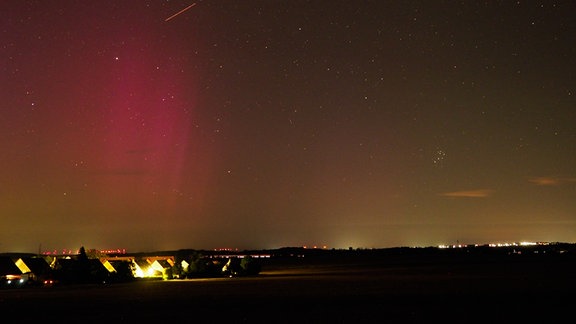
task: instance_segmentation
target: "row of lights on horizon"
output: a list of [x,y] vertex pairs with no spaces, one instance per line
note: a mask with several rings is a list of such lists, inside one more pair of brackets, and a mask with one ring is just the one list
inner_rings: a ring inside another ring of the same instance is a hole
[[[237,248],[215,248],[214,251],[219,252],[237,252],[240,250]],[[317,245],[310,246],[306,245],[302,245],[304,246],[300,246],[304,249],[328,249],[328,246],[326,245],[319,246]]]
[[[79,249],[74,250],[70,249],[63,249],[60,251],[56,250],[48,251],[44,251],[40,253],[43,255],[76,255],[80,253]],[[102,254],[125,254],[127,253],[125,248],[120,248],[116,249],[98,250],[96,251]],[[94,250],[90,250],[88,251],[92,251]]]
[[[71,250],[73,249],[65,249],[59,250],[55,249],[51,251],[44,251],[40,253],[43,255],[75,255],[79,254],[79,249]],[[127,252],[125,248],[114,249],[98,250],[96,251],[102,254],[126,254]],[[237,252],[240,250],[237,248],[215,248],[214,251],[221,252]],[[302,248],[306,249],[310,248],[315,249],[328,249],[327,245],[318,246],[316,245],[310,247],[306,245],[302,246]],[[94,250],[89,250],[92,251]]]
[[[497,247],[503,247],[524,246],[546,245],[550,244],[546,242],[516,242],[510,243],[504,242],[506,243],[490,243],[482,245],[477,244],[473,244],[474,247],[482,246]],[[465,248],[470,246],[471,245],[463,244],[457,244],[455,245],[439,245],[438,248]]]

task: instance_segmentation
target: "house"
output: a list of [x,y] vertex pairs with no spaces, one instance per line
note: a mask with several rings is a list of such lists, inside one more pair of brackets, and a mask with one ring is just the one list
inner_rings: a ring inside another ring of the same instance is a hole
[[116,270],[110,261],[109,261],[105,259],[100,259],[100,261],[103,265],[108,271],[109,273],[113,273],[117,271]]
[[152,269],[161,274],[162,277],[165,278],[172,279],[172,276],[171,271],[172,265],[168,260],[158,259],[157,259],[150,265]]
[[0,286],[7,287],[17,287],[27,283],[28,279],[28,276],[23,274],[17,266],[12,258],[8,256],[0,256]]
[[41,257],[21,257],[14,263],[19,269],[22,273],[27,275],[29,280],[36,283],[43,283],[46,281],[52,280],[52,270],[47,260]]
[[62,258],[63,259],[58,259],[54,269],[55,275],[60,282],[73,283],[99,283],[104,282],[110,277],[110,272],[99,259],[84,259]]
[[117,282],[124,282],[133,280],[135,278],[134,271],[134,265],[133,261],[121,260],[103,260],[110,266],[107,266],[108,269],[112,268],[114,270],[110,274],[110,281],[112,282],[116,281]]
[[134,261],[134,276],[140,278],[159,276],[161,276],[161,272],[160,274],[156,274],[154,269],[150,266],[152,265],[145,260],[137,259],[135,260]]

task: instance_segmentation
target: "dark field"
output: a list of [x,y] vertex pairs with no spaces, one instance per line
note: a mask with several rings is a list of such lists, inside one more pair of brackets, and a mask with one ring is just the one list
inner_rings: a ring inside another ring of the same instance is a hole
[[432,323],[499,323],[536,322],[555,323],[564,322],[573,316],[574,296],[576,285],[576,263],[573,258],[550,258],[506,259],[428,260],[409,258],[380,261],[364,258],[322,259],[302,258],[263,261],[261,275],[254,277],[134,282],[108,285],[86,285],[0,290],[0,308],[5,319],[14,318],[14,322],[107,323],[175,323],[179,322],[230,323]]

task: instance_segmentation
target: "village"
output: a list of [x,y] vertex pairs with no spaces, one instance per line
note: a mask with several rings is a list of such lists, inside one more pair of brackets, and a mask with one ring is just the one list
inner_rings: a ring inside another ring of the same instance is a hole
[[212,255],[208,256],[196,251],[188,251],[177,253],[141,253],[130,255],[124,253],[108,254],[103,254],[93,250],[87,252],[82,246],[77,254],[55,255],[11,254],[0,255],[0,288],[42,287],[65,284],[106,283],[128,282],[136,280],[163,280],[208,277],[226,277],[256,275],[260,272],[260,265],[256,258],[265,257],[260,255],[226,254]]

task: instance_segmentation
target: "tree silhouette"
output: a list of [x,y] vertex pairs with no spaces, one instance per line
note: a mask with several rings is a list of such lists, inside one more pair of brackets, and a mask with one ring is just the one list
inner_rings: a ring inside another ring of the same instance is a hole
[[85,249],[84,246],[81,246],[79,250],[79,254],[77,256],[77,260],[80,261],[87,261],[88,259],[88,257]]
[[76,261],[77,259],[76,279],[81,283],[86,283],[90,281],[91,281],[90,264],[90,263],[85,249],[83,245],[79,250],[79,254],[77,256]]
[[187,275],[190,277],[198,277],[205,276],[207,271],[206,261],[200,253],[196,252],[195,252],[190,255],[189,264],[187,271]]
[[247,255],[240,261],[240,266],[242,274],[247,275],[257,275],[261,270],[261,266],[259,262],[249,255]]

